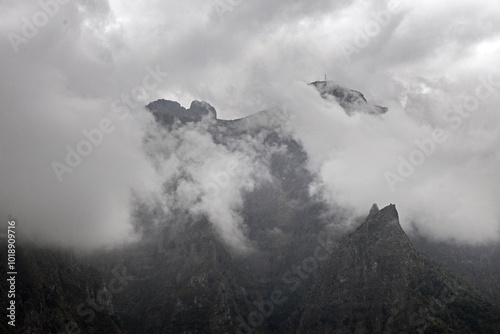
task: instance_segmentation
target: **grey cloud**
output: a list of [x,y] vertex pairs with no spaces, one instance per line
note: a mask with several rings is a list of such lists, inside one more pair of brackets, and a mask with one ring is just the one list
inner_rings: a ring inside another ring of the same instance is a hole
[[[112,102],[142,83],[147,66],[158,67],[170,74],[147,98],[179,98],[184,106],[195,99],[206,100],[215,106],[222,118],[240,117],[276,105],[287,105],[301,120],[292,130],[304,143],[312,158],[311,169],[320,173],[331,198],[363,212],[374,202],[397,202],[406,228],[415,219],[430,234],[469,241],[485,240],[495,236],[500,216],[494,202],[500,196],[494,171],[498,169],[496,111],[498,93],[484,100],[474,117],[464,120],[463,125],[395,194],[389,193],[382,174],[397,165],[398,155],[408,155],[414,148],[413,139],[426,137],[432,127],[444,126],[443,114],[459,97],[472,94],[480,78],[498,69],[498,23],[500,11],[495,1],[478,2],[424,1],[397,17],[347,64],[337,42],[351,39],[372,10],[383,9],[387,2],[379,1],[367,6],[362,1],[245,1],[219,19],[215,18],[214,5],[205,1],[154,1],[146,3],[114,1],[87,1],[73,2],[60,6],[60,12],[15,54],[6,34],[20,31],[23,17],[29,17],[39,9],[37,3],[1,2],[0,77],[0,153],[4,162],[0,165],[0,214],[13,214],[41,238],[96,244],[120,240],[130,235],[129,212],[130,189],[134,188],[145,196],[159,193],[158,184],[163,179],[141,150],[142,137],[149,129],[152,120],[137,110],[125,122],[110,110]],[[338,106],[326,106],[306,84],[322,78],[324,74],[341,84],[363,92],[370,101],[391,107],[390,113],[381,120],[359,117],[348,119],[338,111]],[[95,127],[103,117],[110,117],[117,128],[63,184],[59,184],[50,167],[52,161],[64,158],[66,145],[75,146],[82,138],[82,130]],[[225,203],[228,213],[239,205],[237,201]],[[480,220],[473,232],[469,234],[470,220]],[[185,197],[189,198],[193,186],[185,184]],[[219,213],[211,213],[218,219],[227,219]],[[110,233],[115,227],[122,233]]]

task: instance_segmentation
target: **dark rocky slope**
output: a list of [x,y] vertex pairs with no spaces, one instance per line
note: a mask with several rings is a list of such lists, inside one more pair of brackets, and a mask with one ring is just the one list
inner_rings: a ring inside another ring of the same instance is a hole
[[466,245],[451,241],[436,241],[416,234],[411,236],[413,242],[418,250],[435,260],[472,286],[483,296],[492,303],[500,306],[500,243],[480,244]]
[[[114,286],[108,286],[109,281],[97,270],[79,261],[70,250],[40,247],[28,244],[17,244],[16,251],[17,274],[16,281],[16,327],[7,326],[6,322],[2,321],[3,329],[0,325],[0,333],[27,333],[31,334],[64,333],[102,333],[119,334],[126,333],[122,323],[122,319],[114,313],[114,302],[108,289],[113,290]],[[7,289],[6,280],[2,279],[2,309],[8,299],[3,296]],[[6,263],[2,255],[0,262],[1,267],[6,269]],[[2,244],[2,248],[7,246]]]
[[421,255],[413,246],[410,240],[401,228],[395,206],[391,204],[380,211],[375,204],[365,222],[341,242],[334,251],[327,265],[323,267],[304,298],[299,312],[300,316],[297,333],[500,333],[500,310],[483,300],[458,279],[438,265]]

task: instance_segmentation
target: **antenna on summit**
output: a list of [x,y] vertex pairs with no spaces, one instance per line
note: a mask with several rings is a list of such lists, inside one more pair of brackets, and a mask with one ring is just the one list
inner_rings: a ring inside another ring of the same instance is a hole
[[325,80],[324,80],[326,83],[327,79],[327,75],[325,73]]

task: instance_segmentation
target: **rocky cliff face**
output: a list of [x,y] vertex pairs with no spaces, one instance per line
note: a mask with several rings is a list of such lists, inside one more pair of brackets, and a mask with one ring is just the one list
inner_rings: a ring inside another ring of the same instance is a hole
[[178,102],[174,101],[160,99],[149,104],[146,107],[156,118],[160,124],[169,127],[177,120],[183,123],[192,122],[199,122],[204,116],[208,116],[212,118],[217,118],[216,110],[209,103],[202,101],[193,101],[189,109],[182,107]]
[[[115,283],[108,287],[109,280],[105,280],[103,273],[78,260],[73,253],[67,250],[43,248],[27,244],[18,245],[16,257],[18,270],[16,282],[16,324],[15,328],[8,326],[0,327],[0,333],[26,333],[35,334],[58,333],[104,333],[121,334],[126,332],[122,324],[122,320],[114,311],[114,302],[111,291],[116,287]],[[3,255],[0,261],[1,268],[7,268]],[[2,282],[2,294],[7,290],[6,284]]]
[[500,307],[500,244],[496,243],[481,245],[466,245],[453,242],[434,241],[417,234],[412,235],[412,240],[418,250],[429,257],[434,259],[442,265],[446,267],[473,287],[490,302]]
[[462,333],[492,333],[500,331],[500,314],[498,309],[483,301],[458,279],[445,270],[421,255],[413,246],[410,240],[399,225],[398,214],[394,205],[390,205],[379,211],[375,204],[365,222],[341,242],[304,297],[300,314],[297,333],[435,333],[439,332]]

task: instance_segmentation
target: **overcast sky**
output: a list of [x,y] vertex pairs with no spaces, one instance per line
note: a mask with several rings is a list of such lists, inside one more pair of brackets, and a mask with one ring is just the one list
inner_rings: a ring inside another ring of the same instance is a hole
[[[187,108],[193,99],[209,101],[217,110],[220,118],[238,118],[276,105],[286,106],[298,115],[291,131],[303,142],[311,157],[311,169],[319,173],[328,190],[323,195],[362,214],[376,201],[383,207],[390,202],[397,203],[406,231],[413,220],[428,235],[471,242],[491,240],[499,237],[500,199],[500,116],[498,112],[500,85],[500,4],[497,0],[393,1],[260,0],[108,1],[24,1],[0,0],[0,217],[12,214],[28,226],[31,233],[43,240],[61,239],[66,244],[88,243],[99,244],[107,240],[121,240],[128,230],[129,189],[146,194],[157,192],[158,176],[141,149],[142,137],[152,120],[145,114],[133,110],[125,119],[116,109],[127,110],[131,104],[141,105],[158,98],[177,100]],[[337,83],[363,92],[369,101],[391,108],[383,118],[358,116],[349,118],[335,106],[324,104],[306,84],[325,77]],[[68,146],[74,149],[83,138],[82,131],[97,128],[104,117],[110,119],[112,130],[71,173],[65,173],[62,183],[54,172],[53,162],[64,162]],[[415,140],[425,141],[437,127],[444,130],[447,137],[414,173],[391,188],[386,179],[387,172],[396,173],[402,157],[407,159],[416,148]],[[456,105],[471,111],[459,114]],[[137,101],[128,101],[128,95],[134,95]]]

